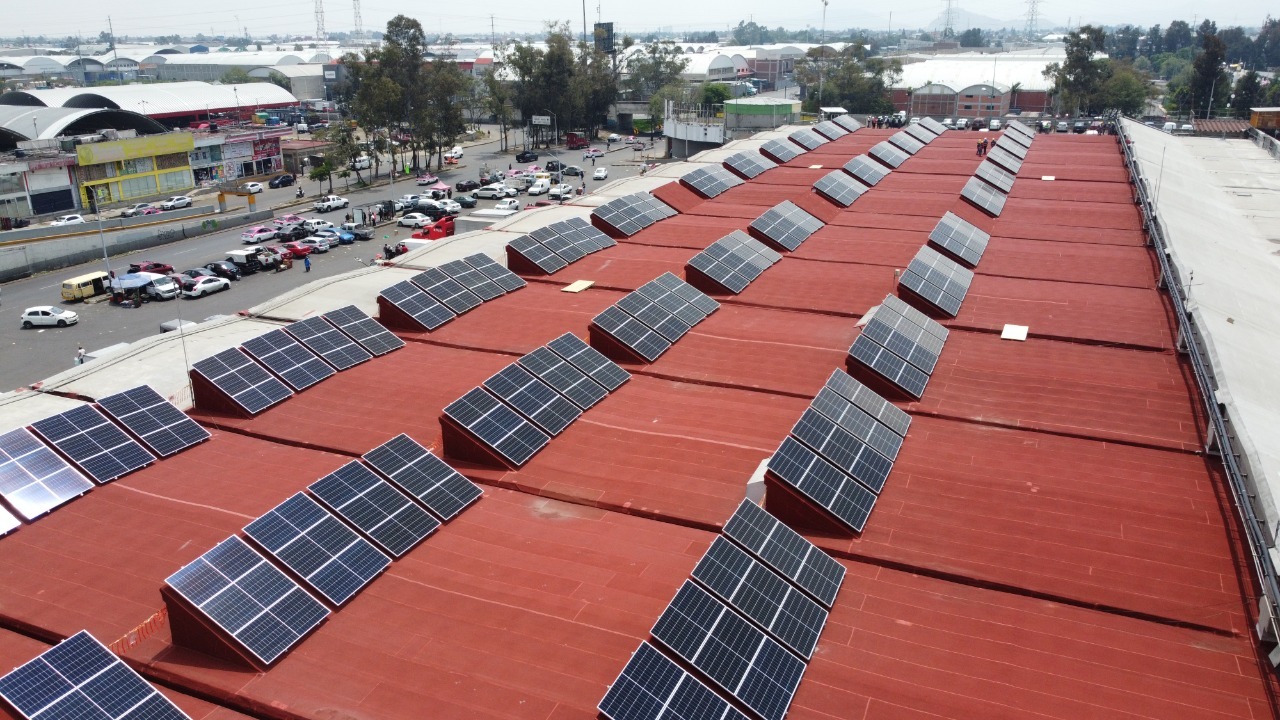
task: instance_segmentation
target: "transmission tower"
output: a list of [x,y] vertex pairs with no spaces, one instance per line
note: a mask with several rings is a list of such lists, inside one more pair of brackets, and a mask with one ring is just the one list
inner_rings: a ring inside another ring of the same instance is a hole
[[944,0],[944,13],[943,24],[944,26],[943,37],[948,39],[955,36],[954,28],[955,24],[956,0]]
[[1038,20],[1039,22],[1039,5],[1041,0],[1027,0],[1026,27],[1025,32],[1029,41],[1033,42],[1039,39]]
[[324,11],[323,0],[316,0],[315,5],[316,35],[316,39],[320,41],[325,39]]
[[353,0],[354,20],[354,38],[357,40],[362,40],[363,36],[361,10],[361,5],[360,0]]

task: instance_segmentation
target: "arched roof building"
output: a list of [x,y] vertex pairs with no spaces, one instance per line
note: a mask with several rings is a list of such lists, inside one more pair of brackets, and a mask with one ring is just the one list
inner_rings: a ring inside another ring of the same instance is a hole
[[168,129],[154,120],[141,114],[124,110],[8,105],[0,105],[0,151],[13,150],[21,140],[52,139],[59,137],[95,133],[105,129],[134,130],[140,135],[164,133]]

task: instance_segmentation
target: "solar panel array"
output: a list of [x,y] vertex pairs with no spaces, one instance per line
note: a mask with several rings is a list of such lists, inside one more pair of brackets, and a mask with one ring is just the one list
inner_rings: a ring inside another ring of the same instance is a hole
[[581,415],[582,410],[542,381],[517,362],[507,366],[483,382],[483,387],[515,410],[545,433],[553,437],[559,434]]
[[792,132],[788,136],[789,139],[802,147],[807,151],[811,151],[829,142],[829,139],[809,128],[802,128]]
[[[845,416],[843,409],[850,404],[841,397],[830,394],[824,396],[820,405],[827,411],[826,415],[813,405],[805,411],[791,431],[791,435],[805,444],[839,469],[877,494],[881,491],[892,468],[893,460],[889,457],[873,450],[868,437],[875,425],[856,415]],[[849,422],[849,430],[827,415],[835,415]],[[891,450],[896,453],[896,446]]]
[[1002,213],[1006,200],[1006,196],[976,177],[971,177],[961,191],[961,197],[993,217],[997,217]]
[[868,187],[840,169],[829,173],[814,183],[813,188],[824,197],[842,207],[848,207],[866,191]]
[[407,281],[402,281],[380,291],[380,296],[428,331],[435,330],[456,317],[488,301],[525,286],[525,281],[484,254],[478,254],[427,269]]
[[861,532],[876,502],[876,495],[867,488],[851,479],[840,470],[794,438],[788,436],[769,460],[768,469],[775,476],[856,532]]
[[692,675],[647,642],[642,642],[617,679],[610,687],[598,707],[602,714],[611,720],[749,720],[746,716]]
[[1026,156],[1028,151],[1027,147],[1015,141],[1011,135],[1003,135],[994,145],[995,149],[1002,150],[1014,156],[1020,161],[1025,161]]
[[31,720],[190,720],[186,714],[86,631],[80,631],[0,679],[0,695],[24,717]]
[[814,125],[813,130],[821,134],[829,140],[834,140],[849,134],[850,131],[844,128],[840,125],[830,120],[826,120]]
[[987,159],[1015,174],[1020,171],[1022,160],[1010,153],[1000,146],[994,146],[986,154]]
[[895,134],[888,139],[888,142],[910,155],[914,155],[923,150],[925,144],[920,141],[904,130]]
[[851,357],[915,398],[921,398],[949,332],[939,324],[895,297],[889,296],[872,314],[849,350]]
[[390,565],[391,559],[304,493],[297,493],[243,528],[245,534],[335,606],[341,606]]
[[[460,262],[465,263],[479,272],[506,293],[525,287],[527,282],[486,254],[478,253],[463,258]],[[556,225],[574,225],[575,221],[583,226],[582,233],[591,238],[590,242],[602,249],[617,243],[590,225],[583,219],[574,217],[573,221],[566,221]]]
[[544,345],[519,359],[520,366],[559,393],[581,410],[587,410],[605,398],[609,391],[577,367]]
[[832,606],[846,573],[844,566],[806,539],[750,500],[743,500],[723,528],[723,534],[826,607]]
[[0,494],[23,519],[32,520],[66,502],[93,489],[94,485],[24,427],[0,435]]
[[690,187],[706,198],[714,198],[732,188],[743,184],[744,180],[719,165],[705,166],[686,174],[680,178],[681,182]]
[[888,141],[883,141],[878,143],[868,150],[868,154],[892,168],[899,168],[910,156],[898,147]]
[[363,459],[371,467],[421,503],[443,520],[451,519],[482,496],[482,491],[475,484],[407,435],[401,434],[364,454]]
[[1007,127],[1007,131],[1004,135],[1025,148],[1030,148],[1035,137],[1035,133],[1024,125],[1015,121],[1011,121]]
[[167,578],[166,583],[195,608],[260,661],[270,665],[322,622],[330,614],[327,608],[238,537],[232,536]]
[[316,316],[286,325],[284,330],[339,371],[345,370],[372,359],[372,354],[322,317]]
[[91,405],[81,405],[62,413],[43,419],[32,424],[34,430],[97,483],[104,484],[153,463],[157,458],[112,422],[101,412]]
[[301,391],[337,373],[334,369],[291,336],[279,328],[242,343],[243,349],[252,357],[282,379],[295,391]]
[[456,315],[460,315],[482,304],[483,300],[468,288],[438,267],[431,267],[412,277],[410,281],[447,308]]
[[770,209],[751,222],[749,227],[776,245],[790,251],[794,251],[814,233],[823,227],[824,223],[787,199]]
[[975,267],[980,261],[990,239],[990,235],[951,212],[947,212],[929,235],[929,242],[946,251],[970,266]]
[[738,230],[718,240],[690,259],[688,265],[694,268],[729,292],[738,294],[766,270],[781,259],[781,255],[742,231]]
[[903,131],[919,142],[926,145],[932,142],[937,136],[935,133],[931,132],[918,123],[913,123],[906,126]]
[[403,347],[405,343],[354,305],[349,305],[323,314],[322,317],[354,340],[373,356],[380,356]]
[[457,317],[452,311],[412,282],[405,280],[379,291],[379,295],[417,323],[424,329],[429,331],[437,328]]
[[797,144],[780,139],[774,139],[766,142],[760,147],[760,152],[777,163],[782,164],[794,159],[805,152]]
[[919,125],[935,135],[940,135],[944,133],[946,128],[943,124],[930,117],[921,117],[919,121]]
[[230,348],[193,364],[193,371],[202,376],[250,415],[255,415],[292,396],[292,392],[286,385],[255,362],[237,348]]
[[733,154],[724,160],[724,165],[734,171],[741,176],[751,179],[756,177],[767,170],[777,167],[776,163],[757,152],[743,151]]
[[476,387],[444,408],[444,415],[458,424],[483,444],[492,449],[508,462],[517,467],[521,466],[548,443],[550,439],[548,435],[482,388]]
[[146,384],[97,400],[105,412],[139,438],[158,457],[168,457],[210,438],[210,433]]
[[863,127],[861,123],[849,115],[845,114],[833,118],[832,121],[847,130],[853,132]]
[[693,327],[702,321],[719,307],[718,303],[670,273],[666,273],[625,296],[592,319],[593,325],[633,351],[646,361],[653,362]]
[[1005,194],[1010,193],[1016,180],[1015,176],[989,160],[980,163],[974,174]]
[[625,370],[573,334],[567,333],[548,343],[546,347],[611,393],[631,378],[630,374]]
[[857,155],[844,165],[844,170],[860,180],[868,186],[874,186],[891,172],[880,164],[873,161],[866,155]]
[[653,637],[717,685],[765,720],[783,720],[805,671],[805,663],[722,602],[692,582],[686,581],[652,630]]
[[646,192],[640,192],[615,199],[593,210],[592,215],[596,217],[623,235],[629,237],[657,222],[675,215],[676,211]]
[[393,557],[400,557],[440,527],[441,522],[359,461],[352,461],[307,487],[311,494],[360,531]]
[[923,246],[899,278],[899,284],[914,293],[951,317],[957,316],[974,276],[973,272],[927,246]]
[[[846,399],[858,410],[864,413],[878,424],[891,431],[900,438],[905,438],[911,423],[911,416],[883,398],[842,370],[836,369],[824,385],[823,391],[831,391]],[[827,413],[826,409],[815,404],[822,412]],[[896,459],[896,452],[888,457]]]
[[547,274],[553,274],[591,253],[616,245],[616,241],[581,218],[572,219],[555,223],[517,238],[509,243],[508,248]]

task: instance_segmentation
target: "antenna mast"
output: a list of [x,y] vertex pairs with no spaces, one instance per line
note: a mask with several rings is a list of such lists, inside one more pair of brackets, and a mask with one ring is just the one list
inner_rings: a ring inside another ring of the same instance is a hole
[[354,38],[357,40],[362,40],[363,38],[362,19],[361,14],[361,4],[360,0],[353,0],[354,20]]
[[949,38],[954,37],[955,13],[955,8],[956,0],[944,0],[944,27],[943,38]]
[[315,5],[316,35],[317,42],[325,39],[324,12],[323,0],[316,0]]
[[1028,40],[1033,42],[1039,39],[1039,31],[1038,27],[1039,19],[1039,5],[1041,0],[1027,0],[1026,27],[1025,31]]

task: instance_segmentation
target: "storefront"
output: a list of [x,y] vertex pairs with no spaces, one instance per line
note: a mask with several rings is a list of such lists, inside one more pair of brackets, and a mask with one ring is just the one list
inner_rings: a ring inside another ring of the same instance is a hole
[[225,170],[223,162],[223,137],[219,135],[212,135],[204,136],[197,134],[194,142],[196,147],[188,154],[196,186],[217,184],[224,179]]
[[222,147],[223,169],[226,179],[232,179],[265,175],[281,172],[284,168],[280,142],[282,137],[292,132],[291,128],[286,127],[249,133],[240,133],[227,136]]
[[176,195],[190,190],[194,184],[189,155],[194,148],[192,134],[183,132],[172,132],[167,134],[85,144],[77,147],[81,188],[81,203],[88,208],[91,192],[100,206],[163,195]]

